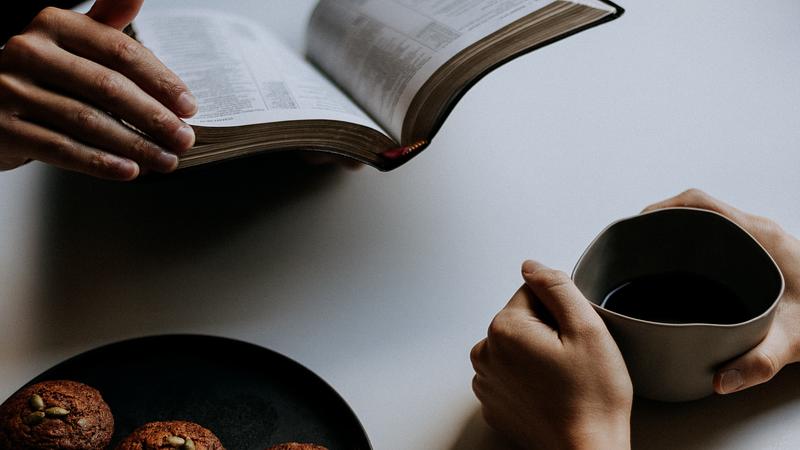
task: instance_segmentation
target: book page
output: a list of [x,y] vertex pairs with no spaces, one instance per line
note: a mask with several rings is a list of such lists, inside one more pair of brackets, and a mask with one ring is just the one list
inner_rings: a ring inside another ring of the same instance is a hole
[[308,57],[318,65],[385,128],[396,141],[401,139],[403,121],[415,95],[431,75],[449,60],[471,45],[510,24],[556,1],[552,0],[321,0],[313,14],[307,34]]
[[355,123],[386,133],[365,113],[312,66],[260,26],[246,19],[208,11],[190,10],[156,10],[138,18],[134,24],[138,39],[185,81],[199,102],[198,114],[186,122],[192,125],[206,127],[227,127],[297,120],[334,120]]

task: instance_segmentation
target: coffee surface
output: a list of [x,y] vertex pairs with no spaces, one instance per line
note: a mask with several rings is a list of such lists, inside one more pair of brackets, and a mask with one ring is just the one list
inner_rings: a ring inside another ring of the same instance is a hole
[[646,276],[627,281],[610,292],[601,303],[602,307],[626,316],[649,321],[674,324],[687,323],[732,324],[744,322],[751,319],[756,315],[739,296],[724,284],[701,275],[687,272],[671,272],[662,274]]

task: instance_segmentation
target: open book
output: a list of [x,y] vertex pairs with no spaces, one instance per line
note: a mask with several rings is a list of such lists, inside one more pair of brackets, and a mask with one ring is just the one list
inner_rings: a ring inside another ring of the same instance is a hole
[[257,153],[288,150],[313,150],[348,156],[382,170],[395,169],[426,148],[458,100],[475,83],[493,69],[515,57],[622,15],[623,9],[607,0],[321,0],[313,12],[307,31],[307,56],[297,54],[259,25],[245,18],[198,10],[175,10],[142,16],[133,24],[139,39],[186,82],[200,102],[199,114],[188,121],[196,130],[198,144],[181,159],[181,168]]

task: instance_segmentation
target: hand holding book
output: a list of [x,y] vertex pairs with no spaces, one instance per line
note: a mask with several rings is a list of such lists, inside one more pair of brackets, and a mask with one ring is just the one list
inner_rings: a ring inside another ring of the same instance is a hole
[[[32,159],[105,178],[125,180],[136,178],[142,169],[163,172],[267,151],[308,150],[347,157],[389,171],[409,161],[429,144],[461,96],[484,75],[510,59],[620,15],[623,11],[606,0],[469,0],[321,0],[313,14],[307,32],[307,59],[293,52],[259,25],[245,18],[194,10],[159,11],[135,21],[140,40],[154,55],[118,30],[138,13],[142,0],[99,0],[87,16],[52,8],[43,11],[24,33],[12,39],[0,54],[0,113],[8,120],[0,121],[0,170],[14,168]],[[199,102],[199,114],[186,124],[180,120],[196,113]]]
[[23,33],[11,38],[0,55],[0,169],[12,169],[32,159],[99,177],[120,180],[136,179],[142,168],[167,173],[178,166],[178,154],[192,147],[195,137],[192,129],[179,119],[194,114],[197,105],[185,84],[153,55],[121,31],[138,14],[142,0],[113,1],[98,0],[88,15],[52,8],[44,9]]
[[320,0],[307,27],[307,58],[294,52],[258,24],[241,17],[223,15],[217,12],[181,9],[140,18],[135,24],[140,39],[185,80],[201,101],[200,114],[189,122],[195,127],[199,144],[180,160],[182,168],[260,152],[294,150],[312,150],[346,156],[385,170],[395,169],[426,148],[460,97],[479,79],[504,62],[569,35],[620,16],[622,10],[609,2],[597,0],[509,0],[501,2],[486,0]]

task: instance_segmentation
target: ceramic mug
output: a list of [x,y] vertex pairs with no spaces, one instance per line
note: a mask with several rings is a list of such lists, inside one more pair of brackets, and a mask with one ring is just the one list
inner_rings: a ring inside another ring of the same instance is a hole
[[[778,266],[764,248],[745,230],[722,215],[709,211],[690,208],[670,208],[643,214],[616,222],[609,226],[593,241],[577,263],[573,273],[573,280],[601,316],[622,352],[637,395],[650,399],[673,402],[694,400],[713,394],[713,376],[718,366],[754,348],[767,334],[784,289],[784,279]],[[611,291],[632,279],[676,271],[690,272],[722,283],[739,296],[753,314],[747,321],[734,324],[693,323],[683,324],[653,322],[626,316],[602,307],[602,302]]]

